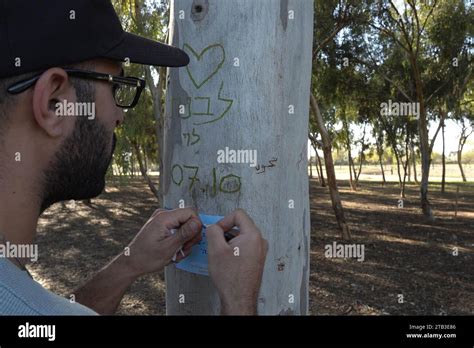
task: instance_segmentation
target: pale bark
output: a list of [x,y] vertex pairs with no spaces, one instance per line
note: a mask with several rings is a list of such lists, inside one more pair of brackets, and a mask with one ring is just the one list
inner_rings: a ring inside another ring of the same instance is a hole
[[[264,315],[304,315],[308,314],[310,233],[309,185],[307,164],[309,100],[312,55],[314,7],[312,1],[268,1],[176,0],[171,2],[170,23],[171,45],[184,49],[190,57],[190,64],[186,68],[170,69],[163,126],[164,134],[161,181],[164,207],[172,209],[178,207],[180,199],[187,206],[193,206],[202,214],[220,216],[228,214],[237,208],[245,209],[260,229],[269,245],[258,302],[258,313]],[[220,300],[211,279],[181,270],[172,264],[165,269],[167,315],[216,315],[220,313]],[[251,167],[248,163],[218,162],[217,151],[226,149],[248,149],[257,151],[257,167]],[[297,24],[287,16],[290,7],[298,17]],[[179,301],[179,294],[184,294],[184,303]],[[186,135],[193,135],[192,141],[186,141]]]

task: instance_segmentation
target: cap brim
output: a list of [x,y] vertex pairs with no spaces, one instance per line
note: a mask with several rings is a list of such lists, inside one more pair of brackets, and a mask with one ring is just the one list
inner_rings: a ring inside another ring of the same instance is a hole
[[130,33],[124,33],[124,39],[110,51],[103,55],[103,58],[107,58],[124,62],[129,60],[129,62],[146,65],[172,67],[181,67],[189,64],[189,56],[181,49],[155,41]]

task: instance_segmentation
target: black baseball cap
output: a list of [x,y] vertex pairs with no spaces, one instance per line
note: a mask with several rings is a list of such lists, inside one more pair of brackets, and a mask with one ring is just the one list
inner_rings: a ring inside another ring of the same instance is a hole
[[48,69],[52,67],[74,64],[97,58],[106,58],[122,62],[126,61],[146,65],[173,67],[186,66],[189,62],[189,56],[181,49],[125,32],[110,0],[0,0],[0,78],[10,77],[30,72],[34,72]]

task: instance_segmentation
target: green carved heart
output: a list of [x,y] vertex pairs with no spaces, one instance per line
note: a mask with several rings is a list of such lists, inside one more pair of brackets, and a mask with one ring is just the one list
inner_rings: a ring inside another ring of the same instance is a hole
[[[190,52],[190,57],[196,57],[196,62],[200,64],[204,63],[208,69],[204,69],[200,68],[199,71],[192,71],[192,64],[196,70],[197,68],[197,64],[195,65],[192,58],[191,58],[191,62],[186,68],[186,69],[191,80],[196,88],[199,89],[205,84],[220,70],[224,63],[225,59],[225,50],[221,44],[214,44],[207,47],[198,54],[189,44],[184,44],[183,49],[189,54]],[[214,55],[218,53],[218,51],[222,52],[220,60],[212,59]]]

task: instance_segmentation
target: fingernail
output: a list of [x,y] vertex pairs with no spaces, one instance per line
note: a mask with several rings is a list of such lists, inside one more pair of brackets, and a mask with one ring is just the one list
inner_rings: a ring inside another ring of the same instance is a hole
[[199,230],[199,225],[195,220],[191,220],[190,225],[190,226],[193,231],[194,232],[198,232]]

